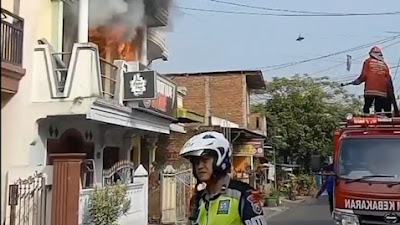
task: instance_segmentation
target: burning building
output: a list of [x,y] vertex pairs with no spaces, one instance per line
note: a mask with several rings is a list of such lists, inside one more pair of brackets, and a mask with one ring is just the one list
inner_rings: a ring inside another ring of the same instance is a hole
[[[154,27],[159,27],[166,26],[168,22],[168,12],[169,0],[115,0],[111,1],[107,0],[90,0],[89,31],[89,41],[98,45],[100,57],[112,62],[117,59],[128,61],[139,61],[146,64],[148,60],[154,60],[147,56],[147,48],[148,36],[148,29],[154,29]],[[161,44],[161,48],[166,48]],[[161,49],[162,52],[167,49]]]

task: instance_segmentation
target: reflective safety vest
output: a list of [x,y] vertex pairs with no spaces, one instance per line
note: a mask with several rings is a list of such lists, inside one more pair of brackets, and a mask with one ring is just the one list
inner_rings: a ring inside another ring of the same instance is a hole
[[267,225],[263,213],[263,200],[259,192],[254,190],[251,186],[240,181],[230,180],[228,185],[223,187],[223,189],[216,195],[210,197],[206,191],[200,192],[201,197],[197,203],[198,208],[197,209],[193,224],[198,225]]

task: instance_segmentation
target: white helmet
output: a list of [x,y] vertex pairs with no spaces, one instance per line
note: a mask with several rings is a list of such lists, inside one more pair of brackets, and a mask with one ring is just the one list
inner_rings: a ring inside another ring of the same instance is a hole
[[193,157],[198,157],[202,155],[206,151],[213,151],[216,153],[217,157],[215,165],[223,170],[227,169],[230,165],[230,158],[232,154],[229,141],[225,138],[223,134],[216,132],[212,131],[208,131],[194,136],[186,142],[184,146],[180,152],[180,156],[188,158]]

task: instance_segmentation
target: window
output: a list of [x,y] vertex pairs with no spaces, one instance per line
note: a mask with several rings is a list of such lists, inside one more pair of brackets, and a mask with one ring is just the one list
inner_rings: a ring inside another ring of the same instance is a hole
[[257,129],[260,128],[260,122],[259,117],[256,117],[256,127]]
[[351,179],[359,178],[359,177],[371,175],[393,175],[395,178],[371,178],[370,180],[399,180],[400,172],[400,165],[398,161],[400,154],[399,148],[400,144],[400,138],[350,138],[343,141],[340,151],[339,173],[341,177]]
[[121,150],[117,147],[105,147],[103,151],[103,170],[108,169],[109,169],[115,164],[119,161],[119,150]]

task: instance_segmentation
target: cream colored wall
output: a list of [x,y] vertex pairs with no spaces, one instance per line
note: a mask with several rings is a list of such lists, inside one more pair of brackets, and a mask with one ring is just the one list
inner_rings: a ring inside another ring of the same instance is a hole
[[[21,80],[19,84],[19,90],[2,109],[1,128],[2,129],[1,146],[2,161],[1,164],[2,170],[1,189],[2,199],[7,199],[6,186],[6,175],[8,168],[15,166],[23,166],[29,164],[30,144],[34,141],[38,134],[38,128],[36,121],[37,116],[45,112],[40,112],[40,105],[33,105],[30,98],[32,85],[32,58],[34,46],[37,45],[37,39],[41,38],[45,38],[51,43],[53,42],[52,31],[52,11],[53,5],[58,3],[48,0],[20,0],[20,15],[24,20],[24,39],[23,66],[26,70],[26,74]],[[2,0],[2,7],[13,12],[13,0]],[[3,211],[5,202],[3,200],[1,209],[2,223],[5,215]]]
[[5,9],[11,12],[13,12],[14,2],[14,0],[2,0],[1,3],[1,8]]

